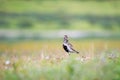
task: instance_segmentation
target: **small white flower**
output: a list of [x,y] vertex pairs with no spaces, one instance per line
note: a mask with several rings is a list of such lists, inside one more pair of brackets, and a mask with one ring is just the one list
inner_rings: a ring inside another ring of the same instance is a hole
[[80,59],[83,63],[84,59],[83,58]]
[[51,58],[48,56],[45,57],[46,61],[47,60]]
[[8,60],[4,63],[7,65],[11,64],[10,63],[10,61]]

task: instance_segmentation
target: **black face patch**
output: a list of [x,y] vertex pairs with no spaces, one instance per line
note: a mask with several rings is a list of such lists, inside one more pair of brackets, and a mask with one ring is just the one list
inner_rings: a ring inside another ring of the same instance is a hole
[[64,50],[67,52],[69,52],[69,51],[67,47],[68,46],[63,45]]

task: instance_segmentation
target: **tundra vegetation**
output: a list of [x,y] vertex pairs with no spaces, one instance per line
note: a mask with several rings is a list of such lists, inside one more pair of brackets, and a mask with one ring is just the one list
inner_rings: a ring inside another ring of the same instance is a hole
[[[120,80],[120,32],[120,1],[116,0],[112,1],[106,0],[94,0],[96,1],[80,0],[71,1],[65,0],[64,1],[58,0],[51,0],[53,1],[45,0],[10,0],[12,1],[6,0],[1,0],[0,3],[0,80]],[[69,55],[63,50],[62,46],[64,34],[68,35],[71,42],[77,51],[81,52],[78,54],[74,54]]]

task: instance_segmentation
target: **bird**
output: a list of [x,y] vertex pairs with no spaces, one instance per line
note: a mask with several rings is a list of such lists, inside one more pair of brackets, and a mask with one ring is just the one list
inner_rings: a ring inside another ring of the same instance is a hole
[[76,54],[80,53],[74,49],[73,48],[72,44],[70,42],[69,44],[68,36],[66,35],[64,35],[63,45],[63,49],[70,55],[70,53],[78,53]]

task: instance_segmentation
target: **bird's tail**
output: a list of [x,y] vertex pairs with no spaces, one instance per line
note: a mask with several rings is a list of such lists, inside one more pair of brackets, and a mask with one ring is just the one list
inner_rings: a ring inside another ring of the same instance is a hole
[[78,51],[74,51],[78,54],[80,53]]
[[80,52],[77,51],[72,48],[73,51],[78,54]]

